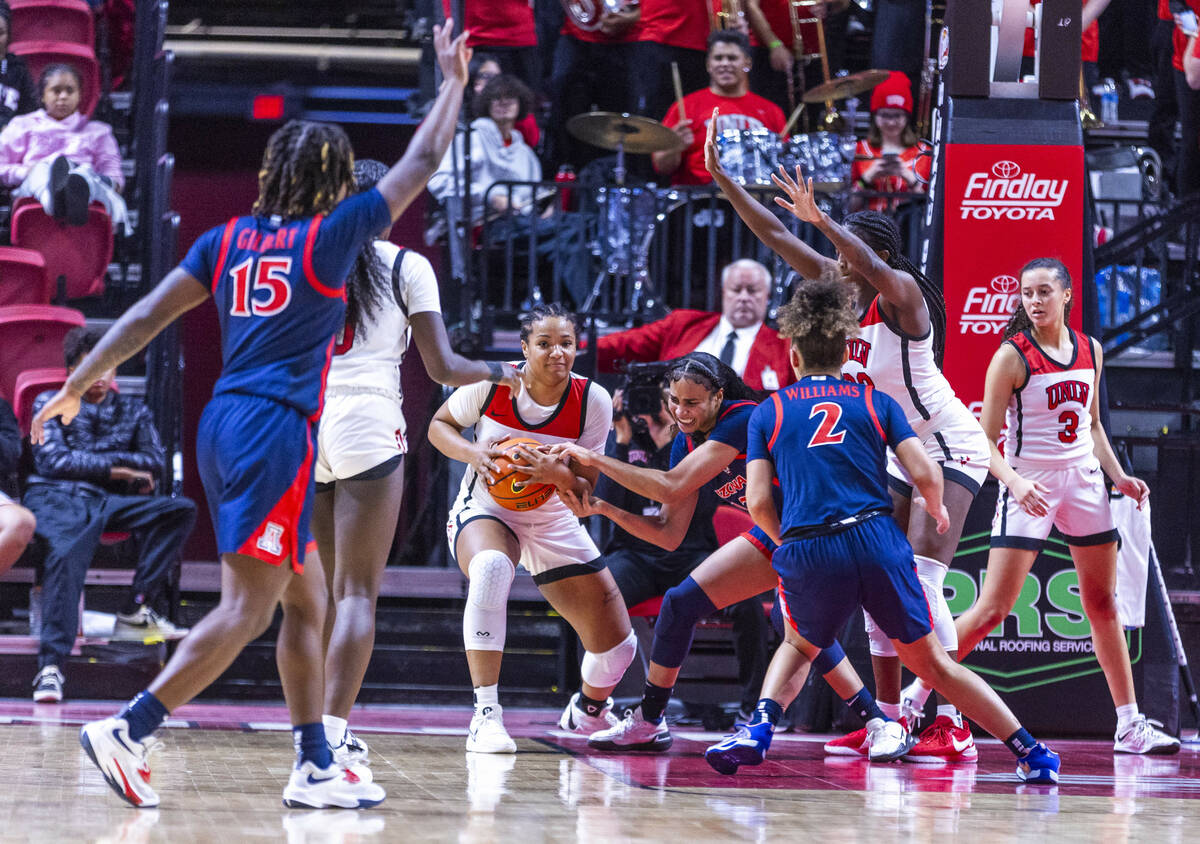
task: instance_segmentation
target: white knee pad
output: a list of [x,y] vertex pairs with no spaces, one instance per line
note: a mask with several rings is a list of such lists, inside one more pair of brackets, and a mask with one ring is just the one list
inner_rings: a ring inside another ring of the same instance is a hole
[[933,624],[933,630],[942,646],[948,651],[957,651],[958,639],[953,617],[946,602],[943,585],[948,566],[930,557],[915,555],[917,573],[930,608]]
[[478,553],[472,558],[468,566],[469,586],[463,621],[463,636],[466,650],[503,651],[506,634],[506,614],[509,592],[515,573],[514,563],[504,553],[494,550],[486,550]]
[[870,614],[864,610],[865,629],[868,635],[870,652],[872,656],[883,657],[896,657],[897,653],[891,640],[886,634],[874,621]]
[[631,630],[627,637],[619,644],[607,651],[597,654],[586,652],[583,658],[581,668],[581,676],[584,682],[596,688],[608,688],[616,685],[621,679],[637,653],[637,638],[635,633]]

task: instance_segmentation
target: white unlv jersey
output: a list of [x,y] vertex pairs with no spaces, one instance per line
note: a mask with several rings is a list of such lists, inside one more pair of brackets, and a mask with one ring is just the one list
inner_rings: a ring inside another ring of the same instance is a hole
[[[447,407],[454,420],[465,428],[474,425],[476,442],[511,437],[526,437],[545,444],[575,442],[588,449],[603,452],[612,419],[612,398],[604,388],[584,377],[571,374],[569,383],[557,405],[549,407],[536,404],[525,390],[521,390],[514,402],[508,387],[483,382],[458,388],[450,397]],[[484,483],[480,482],[473,468],[468,466],[464,474],[454,511],[473,502],[502,512],[506,520],[529,523],[570,512],[556,494],[535,510],[521,512],[502,510],[491,498]]]
[[406,249],[398,268],[395,263],[401,249],[388,241],[376,240],[373,245],[388,274],[388,289],[374,314],[356,331],[346,325],[336,341],[335,350],[326,383],[326,397],[366,392],[381,393],[400,398],[400,366],[410,341],[410,314],[424,312],[440,312],[439,292],[436,278],[429,261],[419,254]]
[[1012,393],[1006,413],[1005,457],[1018,472],[1023,466],[1035,468],[1065,468],[1090,459],[1093,454],[1090,408],[1096,375],[1092,344],[1089,336],[1070,329],[1073,353],[1070,361],[1064,364],[1055,361],[1045,354],[1027,329],[1007,340],[1021,356],[1026,372],[1026,383]]
[[843,378],[872,384],[898,402],[915,433],[922,439],[937,431],[937,417],[940,412],[957,401],[954,391],[936,363],[933,351],[933,333],[932,326],[924,338],[915,339],[903,333],[899,327],[891,324],[880,308],[880,299],[877,295],[860,321],[860,336],[847,339],[848,357],[842,368]]

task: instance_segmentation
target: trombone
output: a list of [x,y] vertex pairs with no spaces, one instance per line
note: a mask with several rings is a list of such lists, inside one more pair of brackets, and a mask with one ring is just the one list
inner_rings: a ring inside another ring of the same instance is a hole
[[740,29],[745,31],[747,27],[745,10],[742,0],[721,0],[720,9],[716,11],[709,5],[710,29],[715,30]]

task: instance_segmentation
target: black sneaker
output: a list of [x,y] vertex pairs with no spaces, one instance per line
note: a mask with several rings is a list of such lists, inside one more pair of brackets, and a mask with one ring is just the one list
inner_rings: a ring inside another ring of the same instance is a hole
[[56,665],[47,665],[40,670],[33,682],[33,701],[39,703],[57,703],[62,701],[64,680],[62,673]]

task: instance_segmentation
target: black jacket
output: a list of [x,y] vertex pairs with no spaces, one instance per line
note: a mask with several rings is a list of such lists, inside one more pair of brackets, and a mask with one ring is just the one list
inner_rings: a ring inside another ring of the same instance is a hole
[[0,491],[14,497],[16,490],[15,482],[22,449],[22,438],[12,406],[4,399],[0,397]]
[[8,123],[13,116],[28,113],[36,109],[38,104],[34,87],[34,81],[26,64],[22,58],[10,53],[0,59],[0,127]]

